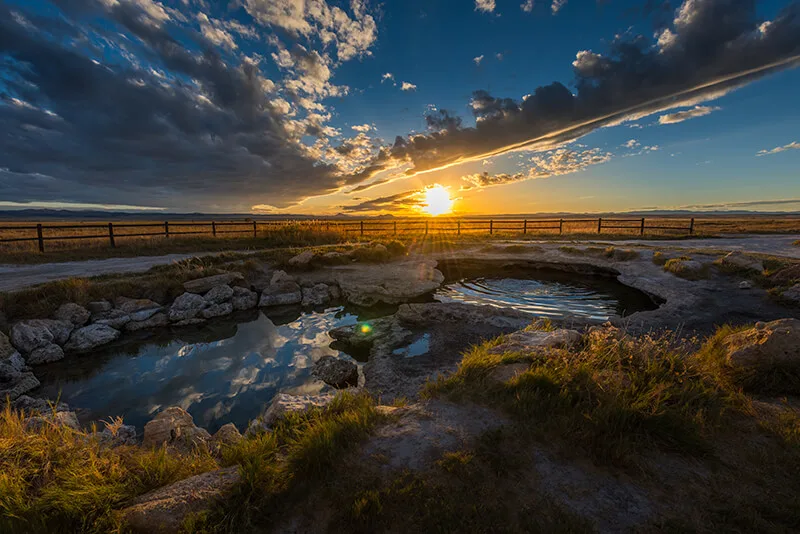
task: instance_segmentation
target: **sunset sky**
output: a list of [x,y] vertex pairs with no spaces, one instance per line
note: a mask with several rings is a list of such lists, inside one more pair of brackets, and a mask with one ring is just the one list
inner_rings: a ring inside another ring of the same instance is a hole
[[461,0],[457,1],[213,0],[0,0],[0,209],[38,207],[148,209],[176,212],[415,214],[430,201],[441,207],[427,212],[470,214],[691,209],[800,210],[800,68],[800,3],[791,1],[707,0]]

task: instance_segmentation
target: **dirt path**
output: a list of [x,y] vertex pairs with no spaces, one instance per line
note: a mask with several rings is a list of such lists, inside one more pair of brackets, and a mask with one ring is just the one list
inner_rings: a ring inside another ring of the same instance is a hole
[[641,245],[674,249],[703,249],[748,252],[795,258],[800,259],[800,247],[792,244],[799,239],[800,235],[726,235],[718,238],[671,240],[629,240],[608,242],[609,245]]

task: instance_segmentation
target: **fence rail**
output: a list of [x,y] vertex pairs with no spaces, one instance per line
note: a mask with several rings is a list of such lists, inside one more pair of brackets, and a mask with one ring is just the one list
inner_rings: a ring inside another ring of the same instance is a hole
[[[257,238],[259,230],[270,230],[293,224],[299,224],[327,231],[336,231],[363,236],[377,232],[394,235],[405,233],[452,233],[456,234],[482,232],[517,232],[523,234],[547,230],[556,231],[560,234],[570,231],[576,225],[590,225],[592,233],[602,234],[603,230],[628,230],[643,235],[649,230],[672,231],[694,234],[695,228],[695,218],[686,221],[683,227],[676,219],[674,225],[652,224],[663,220],[651,220],[651,225],[646,218],[601,218],[594,219],[571,219],[567,218],[551,219],[442,219],[385,221],[377,220],[344,221],[323,219],[310,221],[285,220],[281,221],[198,221],[182,222],[168,221],[153,223],[53,224],[20,225],[0,226],[0,236],[3,232],[36,231],[34,236],[0,238],[0,243],[37,242],[39,251],[45,252],[45,242],[67,240],[94,239],[106,239],[112,248],[120,238],[162,236],[168,240],[171,236],[206,235],[213,237],[231,234],[247,234]],[[52,231],[77,230],[105,230],[88,234],[66,235],[52,235]],[[145,231],[130,233],[117,231],[123,229],[160,229],[160,231]]]

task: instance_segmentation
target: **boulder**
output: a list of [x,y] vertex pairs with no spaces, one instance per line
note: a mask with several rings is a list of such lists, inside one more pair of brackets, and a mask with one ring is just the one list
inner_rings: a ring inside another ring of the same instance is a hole
[[201,295],[190,292],[186,292],[179,296],[173,303],[169,311],[169,320],[173,322],[177,322],[197,317],[208,304]]
[[19,353],[15,351],[5,358],[0,359],[0,380],[10,380],[19,377],[20,374],[28,370],[25,361]]
[[109,301],[105,300],[100,301],[95,301],[87,303],[87,308],[91,314],[96,314],[110,311],[114,307]]
[[336,397],[332,394],[310,395],[294,395],[283,393],[278,393],[273,399],[270,405],[264,415],[252,421],[248,427],[247,434],[252,434],[269,430],[275,422],[282,418],[286,413],[293,412],[304,411],[314,407],[323,407],[327,405]]
[[36,365],[58,361],[64,358],[64,353],[62,347],[54,343],[36,349],[29,354],[25,359],[29,365]]
[[[135,299],[124,297],[119,297],[115,300],[116,308],[127,314],[132,314],[144,311],[151,310],[159,311],[163,307],[159,304],[149,299]],[[140,321],[144,319],[136,319]]]
[[16,373],[13,377],[4,371],[0,371],[0,403],[6,399],[13,401],[22,395],[38,387],[41,384],[31,372],[22,372]]
[[727,364],[735,368],[748,368],[790,365],[800,366],[800,319],[781,319],[767,323],[757,323],[754,327],[728,336],[723,339],[722,344]]
[[195,426],[192,416],[180,407],[172,406],[161,412],[144,426],[144,437],[142,445],[146,447],[159,447],[165,444],[178,447],[189,448],[201,444],[209,439],[210,435],[205,429]]
[[69,322],[76,327],[84,326],[89,320],[90,314],[89,310],[75,303],[64,303],[56,311],[53,316],[57,320]]
[[162,307],[157,307],[159,308],[154,308],[142,310],[134,312],[129,315],[131,322],[144,322],[150,319],[162,311]]
[[223,302],[225,303],[211,305],[201,311],[202,317],[206,319],[228,315],[233,312],[233,305],[229,302]]
[[302,288],[302,298],[301,305],[308,307],[318,307],[327,304],[331,299],[331,292],[329,286],[323,283],[319,283],[312,286]]
[[58,412],[65,411],[69,411],[69,406],[65,403],[60,402],[56,403],[52,403],[46,399],[38,398],[34,398],[27,395],[20,395],[12,404],[14,409],[23,411],[28,414],[39,413],[52,413],[54,410]]
[[233,289],[227,285],[221,285],[213,288],[204,295],[204,299],[211,304],[220,304],[230,300],[234,293]]
[[39,430],[49,425],[56,426],[64,426],[76,431],[80,431],[80,425],[77,416],[75,412],[67,411],[54,412],[42,412],[38,415],[35,415],[25,418],[24,423],[25,428],[30,431],[35,430]]
[[174,326],[192,326],[202,324],[206,322],[206,319],[200,318],[193,318],[191,319],[187,319],[174,323]]
[[351,304],[362,306],[371,306],[381,302],[389,304],[403,303],[411,299],[431,293],[439,287],[444,280],[443,274],[435,268],[436,262],[432,260],[421,260],[419,261],[407,261],[381,265],[368,265],[362,264],[335,268],[338,272],[337,281],[342,293]]
[[127,323],[124,328],[126,332],[133,332],[146,329],[161,327],[169,325],[169,320],[166,314],[159,312],[144,320],[136,321],[138,320],[133,320]]
[[295,256],[288,260],[288,265],[296,269],[305,269],[309,268],[310,264],[314,257],[314,252],[311,250],[306,250],[301,253]]
[[560,348],[567,348],[580,342],[582,338],[581,334],[575,330],[561,329],[551,331],[529,330],[521,330],[507,335],[502,343],[488,350],[488,354],[502,354],[508,352],[532,352],[543,349]]
[[70,337],[64,348],[68,351],[81,352],[87,351],[114,341],[120,337],[120,332],[110,326],[99,324],[93,324],[80,328],[74,331]]
[[17,353],[17,349],[12,345],[8,337],[2,332],[0,332],[0,362],[8,358]]
[[136,498],[131,504],[119,513],[122,520],[134,534],[172,534],[180,531],[187,516],[209,509],[242,479],[237,465],[200,474],[152,491]]
[[222,426],[211,438],[210,444],[213,446],[218,448],[224,446],[234,445],[243,439],[241,434],[233,423],[229,423]]
[[738,284],[739,289],[745,289],[743,290],[751,289],[754,287],[752,282],[748,280],[743,280]]
[[748,255],[738,251],[734,251],[729,253],[720,260],[722,265],[732,267],[741,270],[761,273],[764,269],[763,263],[759,260]]
[[233,287],[233,295],[231,299],[231,303],[234,309],[238,311],[255,308],[258,303],[258,294],[255,292],[243,287]]
[[272,306],[300,304],[302,301],[302,294],[300,286],[295,282],[293,278],[283,271],[277,270],[272,276],[269,287],[263,291],[258,305],[262,307]]
[[800,304],[800,283],[793,286],[781,294],[781,298],[789,302],[796,304]]
[[98,438],[101,444],[109,447],[113,447],[127,445],[135,445],[137,442],[137,435],[136,428],[131,425],[121,425],[116,427],[111,427],[107,426],[103,431],[98,434]]
[[322,254],[319,259],[323,264],[328,265],[340,265],[344,264],[351,263],[352,259],[348,254],[333,251]]
[[352,361],[332,356],[323,356],[314,365],[312,373],[316,378],[335,388],[341,389],[358,385],[358,365]]
[[112,328],[119,329],[123,328],[127,323],[131,321],[131,316],[121,309],[111,309],[111,310],[92,315],[92,322],[95,324],[100,324],[112,327]]
[[16,348],[23,353],[29,353],[36,349],[53,343],[55,339],[51,331],[39,320],[20,321],[11,327],[10,336],[11,341]]
[[244,280],[243,274],[236,272],[230,272],[188,281],[183,284],[185,291],[189,293],[200,294],[204,294],[217,286],[228,285],[235,282]]

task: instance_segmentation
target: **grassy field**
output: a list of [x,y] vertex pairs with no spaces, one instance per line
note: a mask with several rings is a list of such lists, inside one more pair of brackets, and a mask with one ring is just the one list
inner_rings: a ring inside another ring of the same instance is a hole
[[[562,234],[552,222],[543,223],[529,218],[525,234],[523,219],[464,220],[459,224],[456,219],[437,218],[429,219],[367,220],[362,234],[359,221],[308,221],[291,223],[258,221],[255,233],[251,221],[238,221],[234,224],[217,222],[216,235],[212,235],[211,221],[184,221],[170,222],[168,239],[163,221],[67,221],[43,223],[44,253],[40,252],[35,221],[0,222],[0,263],[40,263],[56,261],[73,261],[102,258],[234,250],[258,250],[271,247],[302,246],[352,242],[393,237],[407,242],[416,240],[427,231],[429,235],[446,236],[453,239],[474,240],[502,238],[557,239],[564,237],[580,240],[597,238],[597,220],[564,221]],[[707,237],[725,233],[800,233],[800,216],[781,218],[752,217],[748,218],[704,218],[695,220],[694,237]],[[643,237],[649,239],[684,238],[689,236],[687,218],[648,218],[645,225],[681,228],[686,230],[646,229]],[[628,222],[606,222],[601,235],[604,240],[640,238],[640,219],[626,218]],[[108,222],[114,222],[114,248],[110,244]],[[24,241],[1,242],[5,239],[32,239]],[[80,239],[63,239],[68,236],[80,236]],[[137,234],[156,234],[147,236]]]

